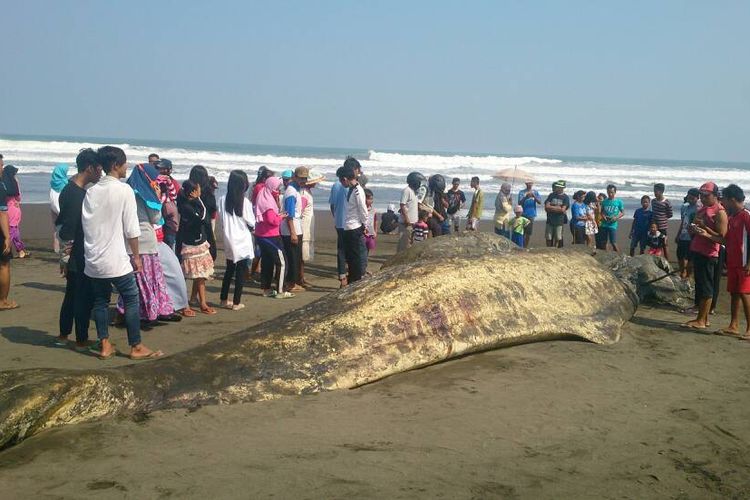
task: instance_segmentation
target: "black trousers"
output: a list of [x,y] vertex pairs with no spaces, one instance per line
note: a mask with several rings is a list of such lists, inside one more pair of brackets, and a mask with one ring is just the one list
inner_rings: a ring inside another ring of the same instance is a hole
[[348,283],[352,283],[361,279],[365,273],[367,260],[367,252],[364,240],[364,226],[350,230],[344,230],[343,234],[345,257],[348,268]]
[[88,341],[88,332],[93,304],[93,297],[90,278],[82,272],[72,271],[68,270],[66,274],[66,285],[64,298],[61,306],[59,318],[59,331],[60,335],[67,336],[72,332],[74,321],[75,323],[75,334],[77,342],[82,343]]
[[294,246],[291,241],[291,236],[281,236],[284,247],[284,254],[286,259],[287,269],[286,278],[285,282],[288,288],[292,287],[300,282],[301,278],[302,248],[302,234],[297,235],[298,242]]
[[233,304],[236,305],[240,303],[244,282],[245,275],[247,271],[249,263],[249,259],[245,259],[235,262],[228,259],[226,261],[226,269],[223,277],[220,295],[220,300],[225,301],[227,300],[232,277],[234,277],[235,281],[233,300]]
[[283,285],[286,266],[283,243],[280,237],[257,237],[256,240],[260,248],[261,258],[261,288],[264,290],[270,290],[275,276],[278,280],[278,292],[283,291]]

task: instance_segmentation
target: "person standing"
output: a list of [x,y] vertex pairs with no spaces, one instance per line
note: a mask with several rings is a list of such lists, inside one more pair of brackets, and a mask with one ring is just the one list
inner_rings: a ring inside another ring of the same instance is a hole
[[[215,237],[213,221],[217,215],[217,205],[215,195],[215,189],[213,186],[207,170],[203,165],[196,165],[190,169],[189,178],[193,183],[197,183],[200,187],[200,199],[206,211],[206,218],[203,222],[205,226],[205,238],[209,245],[209,252],[214,262],[217,257],[217,249]],[[182,252],[178,249],[177,253],[179,256]]]
[[586,207],[586,216],[585,231],[587,246],[592,250],[592,255],[596,255],[597,248],[595,244],[595,238],[597,237],[599,229],[596,220],[596,213],[598,209],[598,203],[595,191],[589,191],[584,198],[584,204]]
[[[126,326],[131,360],[143,359],[163,356],[163,352],[150,350],[140,341],[139,294],[134,273],[141,273],[142,265],[139,254],[138,239],[140,235],[135,196],[130,186],[120,182],[127,175],[127,160],[123,149],[105,145],[97,150],[98,162],[106,175],[96,184],[88,189],[85,196],[81,215],[84,241],[85,274],[92,280],[93,307],[92,311],[101,348],[97,353],[100,358],[107,359],[115,355],[116,351],[109,339],[108,327],[109,321],[108,307],[110,302],[113,284],[124,301]],[[126,239],[131,251],[132,257],[127,254]]]
[[59,239],[65,243],[65,251],[69,256],[65,269],[66,288],[59,316],[59,335],[56,340],[57,345],[67,345],[69,336],[75,323],[76,348],[82,349],[88,346],[88,332],[92,307],[92,297],[91,280],[85,273],[84,235],[81,215],[87,186],[98,182],[101,177],[102,169],[98,162],[97,153],[90,148],[81,150],[76,159],[77,172],[61,191],[59,198],[60,212],[54,224],[59,228]]
[[513,211],[513,207],[511,199],[511,185],[503,182],[495,200],[494,227],[495,234],[511,239],[510,218],[511,214]]
[[16,177],[18,170],[14,165],[8,165],[4,167],[2,174],[2,181],[5,186],[7,201],[10,232],[11,240],[15,248],[19,258],[22,259],[30,256],[30,253],[26,251],[25,245],[21,238],[20,229],[20,225],[22,218],[21,199],[20,186]]
[[[50,184],[49,198],[51,217],[53,226],[56,226],[56,221],[60,211],[60,205],[59,198],[62,191],[69,181],[67,174],[69,167],[67,164],[59,164],[54,167],[51,177]],[[55,227],[53,234],[53,249],[54,253],[59,254],[60,250],[60,242],[58,236],[58,227]]]
[[360,280],[366,272],[367,254],[364,235],[368,219],[368,212],[364,190],[359,184],[353,168],[344,167],[339,180],[346,189],[346,211],[344,225],[344,246],[348,273],[347,280],[349,284]]
[[302,206],[302,232],[303,236],[302,245],[302,251],[300,285],[306,287],[311,285],[306,281],[304,271],[305,263],[313,261],[315,252],[315,222],[314,199],[312,190],[317,184],[325,179],[323,175],[313,170],[309,170],[306,182],[301,188]]
[[210,251],[210,244],[207,236],[211,229],[207,208],[201,198],[201,185],[189,179],[183,183],[182,189],[178,197],[177,204],[180,215],[180,226],[178,232],[178,241],[182,243],[180,252],[183,271],[185,279],[192,279],[193,283],[189,301],[193,303],[197,301],[201,312],[210,315],[216,314],[216,310],[207,303],[206,281],[213,278],[214,270],[214,261]]
[[696,319],[687,322],[682,325],[689,328],[704,329],[709,325],[708,319],[714,293],[715,276],[719,254],[720,240],[726,236],[728,227],[728,220],[725,210],[718,201],[719,190],[716,184],[712,182],[706,182],[699,188],[700,198],[703,205],[697,212],[693,223],[690,227],[693,238],[690,245],[690,251],[693,257],[693,262],[695,282],[695,295],[698,312]]
[[[737,337],[743,340],[750,341],[750,248],[748,248],[748,238],[750,234],[750,212],[744,207],[745,197],[744,192],[738,185],[731,184],[722,190],[723,204],[728,213],[728,228],[725,238],[721,238],[717,235],[698,229],[696,237],[704,237],[718,243],[724,243],[726,248],[727,282],[727,290],[731,295],[730,322],[728,326],[715,333]],[[739,314],[740,306],[742,306],[746,322],[746,328],[744,334],[740,335],[739,324]]]
[[454,233],[458,233],[460,228],[460,211],[465,207],[466,199],[464,192],[459,189],[460,185],[460,179],[456,177],[452,179],[452,184],[451,189],[448,190],[446,194],[448,199],[448,206],[446,211],[448,216],[448,220],[452,225]]
[[342,184],[338,181],[339,175],[344,167],[343,166],[336,170],[336,181],[331,188],[329,199],[329,204],[334,220],[337,237],[337,276],[340,283],[340,287],[346,286],[346,267],[343,243],[343,229],[345,214],[345,203],[346,191]]
[[570,206],[570,201],[568,195],[563,192],[567,183],[563,180],[559,180],[552,184],[553,192],[545,199],[544,207],[547,214],[547,219],[545,227],[545,238],[547,247],[552,247],[563,248],[563,229],[566,223],[567,211]]
[[[279,204],[280,189],[282,185],[282,179],[273,176],[266,179],[263,188],[257,193],[254,205],[256,223],[255,236],[261,251],[261,289],[264,297],[277,298],[281,299],[294,297],[294,294],[287,292],[283,290],[286,266],[283,244],[280,235],[280,226],[284,221],[280,213]],[[275,275],[277,277],[276,290],[274,290],[272,284]]]
[[[654,197],[651,201],[652,220],[656,222],[659,230],[666,238],[668,235],[668,221],[673,215],[673,209],[670,201],[664,197],[665,187],[664,183],[658,183],[654,185]],[[668,245],[668,241],[664,249],[664,258],[669,261]]]
[[10,277],[11,243],[6,190],[2,178],[4,168],[3,157],[0,153],[0,311],[18,308],[18,304],[14,301],[8,299],[10,287]]
[[690,231],[690,226],[694,221],[698,208],[697,204],[700,194],[698,188],[690,188],[684,200],[684,202],[681,208],[681,220],[679,230],[674,242],[677,244],[677,255],[680,272],[680,277],[684,280],[689,279],[692,271],[692,265],[689,247],[693,237]]
[[534,221],[537,216],[537,205],[542,205],[541,197],[538,191],[533,189],[534,181],[527,181],[525,184],[525,189],[519,190],[517,204],[523,208],[523,216],[531,222],[524,227],[524,248],[528,248],[530,242],[530,238],[533,233],[533,229]]
[[617,243],[617,236],[618,222],[624,215],[624,206],[621,200],[616,198],[616,194],[617,190],[615,185],[611,184],[607,186],[607,198],[602,203],[602,211],[603,219],[599,230],[604,233],[602,238],[605,242],[605,250],[606,248],[606,241],[609,241],[613,251],[620,252]]
[[[226,268],[222,282],[220,297],[222,307],[236,311],[245,308],[241,301],[244,278],[251,260],[255,257],[254,252],[254,246],[251,232],[255,226],[255,219],[251,203],[245,195],[249,187],[249,183],[246,173],[241,170],[233,170],[230,174],[227,187],[227,194],[219,199],[218,206],[223,229],[224,243],[224,250],[226,258]],[[235,284],[232,305],[228,301],[228,295],[232,277],[235,279]]]
[[303,236],[301,219],[302,213],[302,200],[300,192],[300,185],[306,181],[310,171],[306,167],[298,167],[294,172],[288,171],[282,177],[292,174],[284,192],[282,203],[283,210],[286,214],[285,219],[280,228],[280,232],[284,247],[287,262],[286,291],[293,293],[302,292],[306,289],[299,285],[301,273],[302,249],[302,240]]
[[635,210],[629,236],[630,238],[630,256],[633,257],[637,246],[640,246],[640,254],[644,253],[647,241],[647,236],[652,220],[652,212],[649,210],[650,198],[647,194],[641,197],[641,207]]
[[480,181],[479,177],[475,176],[471,179],[470,185],[474,190],[474,192],[470,206],[467,221],[467,225],[466,229],[472,231],[478,231],[479,227],[479,223],[481,219],[483,211],[483,192],[480,186]]
[[399,225],[400,237],[397,250],[398,252],[408,249],[412,244],[412,235],[413,225],[418,221],[419,207],[419,200],[416,192],[420,189],[422,183],[427,179],[419,172],[411,172],[407,177],[407,187],[402,190],[400,202],[399,219]]

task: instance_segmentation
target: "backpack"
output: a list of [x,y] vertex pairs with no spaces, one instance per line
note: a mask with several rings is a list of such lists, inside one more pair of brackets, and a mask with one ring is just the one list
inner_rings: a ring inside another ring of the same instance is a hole
[[380,229],[382,233],[390,233],[396,230],[398,226],[398,217],[393,211],[389,210],[381,216],[381,220]]

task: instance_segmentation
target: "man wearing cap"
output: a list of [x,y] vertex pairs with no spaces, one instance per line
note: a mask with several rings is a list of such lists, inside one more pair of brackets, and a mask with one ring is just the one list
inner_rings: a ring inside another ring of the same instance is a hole
[[547,216],[545,231],[546,247],[555,247],[562,248],[563,244],[563,229],[565,225],[566,212],[570,206],[570,202],[569,198],[564,192],[566,185],[565,180],[559,180],[552,184],[553,192],[548,195],[544,205]]
[[302,201],[300,191],[300,185],[305,183],[310,172],[307,167],[297,167],[296,171],[287,170],[283,172],[282,179],[287,180],[282,203],[283,210],[286,215],[280,227],[280,232],[284,246],[285,257],[288,264],[286,280],[286,292],[301,292],[306,290],[298,284],[301,278],[302,246]]
[[691,269],[690,246],[693,236],[690,231],[691,224],[693,224],[698,208],[697,204],[700,194],[698,188],[690,188],[684,200],[684,203],[681,208],[681,224],[674,242],[677,244],[677,255],[680,272],[680,277],[685,280],[689,278],[691,273]]
[[691,234],[695,236],[691,241],[690,250],[692,254],[695,280],[695,295],[698,314],[696,319],[683,323],[686,328],[705,329],[709,324],[708,319],[715,287],[714,279],[717,268],[720,246],[719,241],[727,235],[728,221],[725,209],[718,201],[718,186],[712,182],[706,182],[700,188],[699,192],[701,201],[703,205],[697,212],[694,222],[690,227]]

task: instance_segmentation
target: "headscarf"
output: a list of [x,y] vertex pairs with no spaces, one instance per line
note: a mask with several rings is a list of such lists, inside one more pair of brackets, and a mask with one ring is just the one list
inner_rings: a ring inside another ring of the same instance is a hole
[[511,184],[506,182],[505,182],[503,183],[502,184],[500,190],[503,194],[507,195],[510,194],[511,190]]
[[270,177],[265,181],[263,189],[258,193],[254,207],[256,218],[256,222],[263,222],[263,214],[270,209],[274,210],[278,212],[279,208],[277,198],[273,193],[278,191],[282,183],[282,179],[278,177]]
[[152,164],[139,164],[133,168],[130,176],[128,177],[127,182],[133,189],[135,193],[145,202],[147,207],[153,210],[161,210],[162,202],[161,204],[160,193],[157,181],[158,173],[157,169]]
[[15,176],[18,170],[15,166],[11,165],[6,165],[3,169],[2,177],[2,181],[5,187],[7,197],[14,197],[20,195],[17,181]]
[[65,164],[59,164],[54,167],[51,178],[50,185],[51,189],[58,193],[60,193],[67,184],[69,180],[68,179],[67,173],[69,169],[69,165]]

